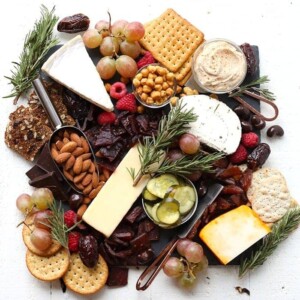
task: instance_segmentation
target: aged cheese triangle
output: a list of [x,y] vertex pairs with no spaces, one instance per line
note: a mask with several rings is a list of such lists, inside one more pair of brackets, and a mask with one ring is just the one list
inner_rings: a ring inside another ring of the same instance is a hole
[[44,64],[42,67],[42,71],[43,71],[56,81],[65,86],[83,98],[97,106],[107,111],[113,111],[113,105],[109,96],[105,89],[104,85],[93,63],[86,50],[81,36],[77,35],[76,37],[69,41],[55,52]]

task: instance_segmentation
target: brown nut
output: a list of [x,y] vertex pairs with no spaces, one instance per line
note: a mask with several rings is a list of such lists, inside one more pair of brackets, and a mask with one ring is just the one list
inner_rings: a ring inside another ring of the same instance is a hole
[[82,147],[78,147],[72,152],[72,156],[73,155],[76,157],[82,155],[84,153],[84,149]]
[[92,184],[93,188],[96,188],[99,182],[99,178],[96,172],[93,172],[92,177]]
[[60,150],[61,150],[61,149],[64,145],[64,143],[60,140],[58,140],[58,142],[57,140],[55,144],[57,149]]
[[83,202],[83,204],[89,204],[92,200],[92,199],[88,197],[84,197]]
[[93,162],[89,159],[85,160],[83,162],[82,172],[88,171],[92,163]]
[[84,153],[88,153],[90,149],[89,150],[89,145],[85,138],[83,137],[81,137],[82,147],[84,149]]
[[86,186],[83,190],[83,194],[86,195],[88,195],[91,191],[93,189],[92,184],[91,182],[90,184]]
[[79,147],[81,146],[82,142],[79,135],[75,133],[71,133],[70,137],[71,141],[72,141],[76,142]]
[[88,171],[90,173],[91,173],[95,172],[96,168],[94,163],[92,162]]
[[85,176],[86,176],[87,172],[84,172],[74,177],[74,183],[77,184],[81,182]]
[[63,133],[63,137],[66,138],[68,138],[69,140],[70,136],[69,133],[66,129]]
[[73,141],[67,143],[61,148],[60,153],[69,152],[73,152],[77,147],[77,143]]
[[81,157],[83,161],[90,158],[91,157],[91,153],[85,153],[80,156]]
[[76,158],[73,168],[74,173],[78,175],[79,174],[80,174],[82,170],[83,162],[82,156],[80,156]]
[[68,171],[64,170],[63,169],[63,173],[67,180],[71,181],[72,183],[73,181],[73,177]]
[[70,141],[68,138],[64,137],[63,139],[63,143],[66,144]]
[[82,191],[83,189],[84,191],[84,187],[81,183],[78,183],[74,185],[78,188],[77,189]]
[[106,169],[103,169],[103,174],[106,180],[108,180],[110,176],[110,171]]
[[103,181],[101,181],[96,188],[93,189],[89,194],[89,198],[94,199],[98,194],[104,185],[106,183]]
[[92,181],[92,174],[87,174],[83,179],[81,183],[82,183],[83,186],[88,186]]
[[52,144],[51,149],[51,155],[54,160],[56,159],[56,158],[59,154],[59,153],[55,145],[56,144]]
[[77,211],[77,215],[79,219],[81,219],[83,215],[87,208],[87,205],[86,204],[82,204]]
[[71,154],[72,153],[66,152],[62,153],[58,154],[58,155],[55,159],[55,160],[58,164],[62,164],[68,160],[70,158]]
[[67,170],[71,169],[73,166],[75,162],[75,156],[71,155],[70,157],[66,162],[64,166],[64,169]]

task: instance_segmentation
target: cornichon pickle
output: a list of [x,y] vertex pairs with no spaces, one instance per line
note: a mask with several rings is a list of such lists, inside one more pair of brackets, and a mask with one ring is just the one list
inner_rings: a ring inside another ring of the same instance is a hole
[[156,215],[159,221],[166,224],[170,225],[174,224],[180,219],[180,215],[179,208],[180,207],[179,203],[175,200],[165,200],[160,203],[159,204],[156,211]]
[[179,183],[177,179],[174,175],[168,174],[163,174],[163,175],[156,177],[150,180],[147,185],[147,190],[152,194],[162,199],[163,199],[166,193],[170,187],[175,185],[179,185]]
[[185,214],[189,212],[192,208],[194,205],[196,200],[196,196],[193,188],[189,186],[186,186],[182,187],[178,187],[175,192],[174,195],[174,199],[178,201],[180,205],[180,206],[179,210],[180,214]]

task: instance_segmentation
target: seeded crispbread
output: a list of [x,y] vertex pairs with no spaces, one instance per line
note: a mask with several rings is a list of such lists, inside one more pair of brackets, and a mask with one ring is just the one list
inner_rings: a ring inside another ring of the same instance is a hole
[[145,29],[145,36],[140,41],[143,47],[151,52],[155,59],[173,72],[177,72],[192,55],[194,52],[203,41],[204,36],[202,32],[185,19],[183,18],[172,9],[167,9],[163,14],[156,19],[144,25]]
[[22,233],[23,240],[27,248],[33,253],[39,256],[48,257],[52,256],[60,250],[62,246],[56,241],[53,240],[52,244],[51,245],[47,250],[43,251],[40,250],[33,245],[30,238],[31,230],[33,230],[35,226],[34,225],[33,220],[34,221],[35,214],[28,216],[25,221],[26,225],[24,223]]
[[53,281],[60,278],[64,275],[68,268],[70,262],[68,249],[63,248],[57,252],[53,255],[49,257],[45,257],[39,256],[33,253],[29,250],[27,250],[26,255],[26,264],[28,269],[33,276],[40,280],[47,281]]
[[257,171],[253,173],[253,176],[251,184],[247,193],[247,196],[252,206],[252,208],[259,216],[264,222],[271,223],[275,222],[282,218],[289,208],[290,208],[292,199],[290,194],[284,177],[281,172],[275,169],[269,168],[262,168]]
[[83,264],[79,254],[75,253],[72,254],[70,259],[71,261],[68,270],[63,277],[63,280],[67,287],[68,288],[73,291],[80,294],[85,295],[93,294],[101,289],[105,284],[107,280],[109,271],[108,272],[108,267],[105,261],[100,254],[97,264],[94,268],[89,268]]

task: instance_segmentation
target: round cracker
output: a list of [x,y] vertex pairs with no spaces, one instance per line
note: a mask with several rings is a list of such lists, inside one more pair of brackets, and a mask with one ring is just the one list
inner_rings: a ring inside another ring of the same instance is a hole
[[253,173],[253,176],[251,184],[247,192],[247,196],[252,205],[252,209],[256,212],[263,221],[268,223],[272,223],[277,221],[283,217],[290,207],[292,199],[290,194],[284,177],[281,172],[275,169],[269,168],[262,168],[257,171]]
[[35,214],[28,216],[25,221],[26,225],[24,223],[22,233],[23,240],[28,249],[33,253],[40,256],[48,257],[53,255],[60,250],[62,246],[56,241],[54,240],[49,248],[43,251],[40,250],[33,245],[30,238],[31,231],[35,228],[34,224],[34,220]]
[[52,281],[60,278],[64,275],[68,268],[70,262],[69,253],[67,249],[63,248],[57,252],[53,255],[49,257],[45,257],[36,255],[29,250],[27,250],[26,257],[26,264],[28,269],[33,276],[40,280],[47,281]]
[[85,295],[93,294],[101,289],[105,284],[107,280],[108,276],[108,267],[105,261],[100,254],[97,265],[93,268],[89,268],[83,264],[81,259],[78,253],[71,255],[71,261],[68,270],[63,277],[63,280],[67,287],[68,288],[73,291],[80,294]]

